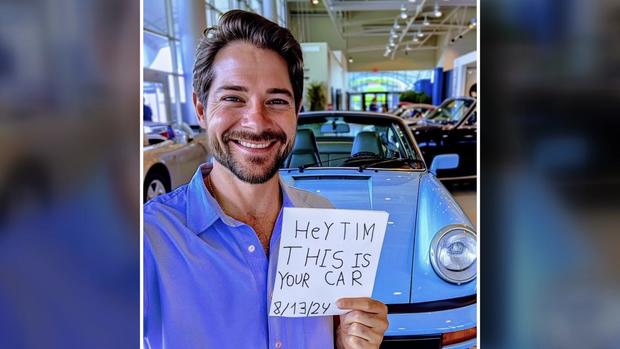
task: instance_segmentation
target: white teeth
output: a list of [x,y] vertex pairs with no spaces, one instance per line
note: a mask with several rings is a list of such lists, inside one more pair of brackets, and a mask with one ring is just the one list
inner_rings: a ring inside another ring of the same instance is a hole
[[243,141],[238,141],[242,146],[250,148],[258,148],[260,149],[268,147],[271,144],[269,143],[251,143]]

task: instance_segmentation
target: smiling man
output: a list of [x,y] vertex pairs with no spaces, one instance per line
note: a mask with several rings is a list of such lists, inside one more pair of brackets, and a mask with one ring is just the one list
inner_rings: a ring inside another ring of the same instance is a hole
[[207,131],[213,163],[201,166],[188,184],[147,203],[144,208],[144,342],[146,348],[332,348],[378,348],[387,327],[387,307],[382,303],[369,298],[348,298],[339,300],[339,307],[351,311],[339,317],[284,318],[267,316],[277,263],[277,251],[280,239],[283,207],[332,207],[328,201],[311,193],[288,187],[279,180],[278,169],[292,149],[303,88],[303,65],[301,47],[288,30],[253,13],[235,10],[222,15],[218,26],[207,31],[197,50],[194,71],[194,105],[200,123]]

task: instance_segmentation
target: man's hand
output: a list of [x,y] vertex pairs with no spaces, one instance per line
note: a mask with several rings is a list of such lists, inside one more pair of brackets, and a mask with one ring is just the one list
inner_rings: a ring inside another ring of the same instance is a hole
[[339,349],[378,349],[383,339],[384,333],[388,327],[387,312],[387,306],[383,303],[370,298],[340,298],[336,304],[341,309],[350,309],[350,312],[340,315],[339,320],[339,325],[336,331],[336,347]]

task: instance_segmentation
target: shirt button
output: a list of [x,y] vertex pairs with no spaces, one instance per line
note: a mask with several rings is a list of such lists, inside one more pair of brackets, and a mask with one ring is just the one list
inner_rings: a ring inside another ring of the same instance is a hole
[[255,246],[253,245],[249,245],[248,247],[248,251],[252,253],[255,251]]
[[278,341],[275,342],[275,348],[281,348],[282,346],[282,342],[278,340]]

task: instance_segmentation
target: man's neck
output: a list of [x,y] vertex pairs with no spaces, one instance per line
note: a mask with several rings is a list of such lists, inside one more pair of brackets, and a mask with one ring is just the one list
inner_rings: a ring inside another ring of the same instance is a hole
[[212,193],[225,213],[235,219],[251,226],[255,231],[266,249],[276,220],[282,205],[282,197],[280,193],[279,176],[276,175],[265,183],[259,184],[252,184],[242,181],[226,168],[214,160],[212,172],[209,175]]

